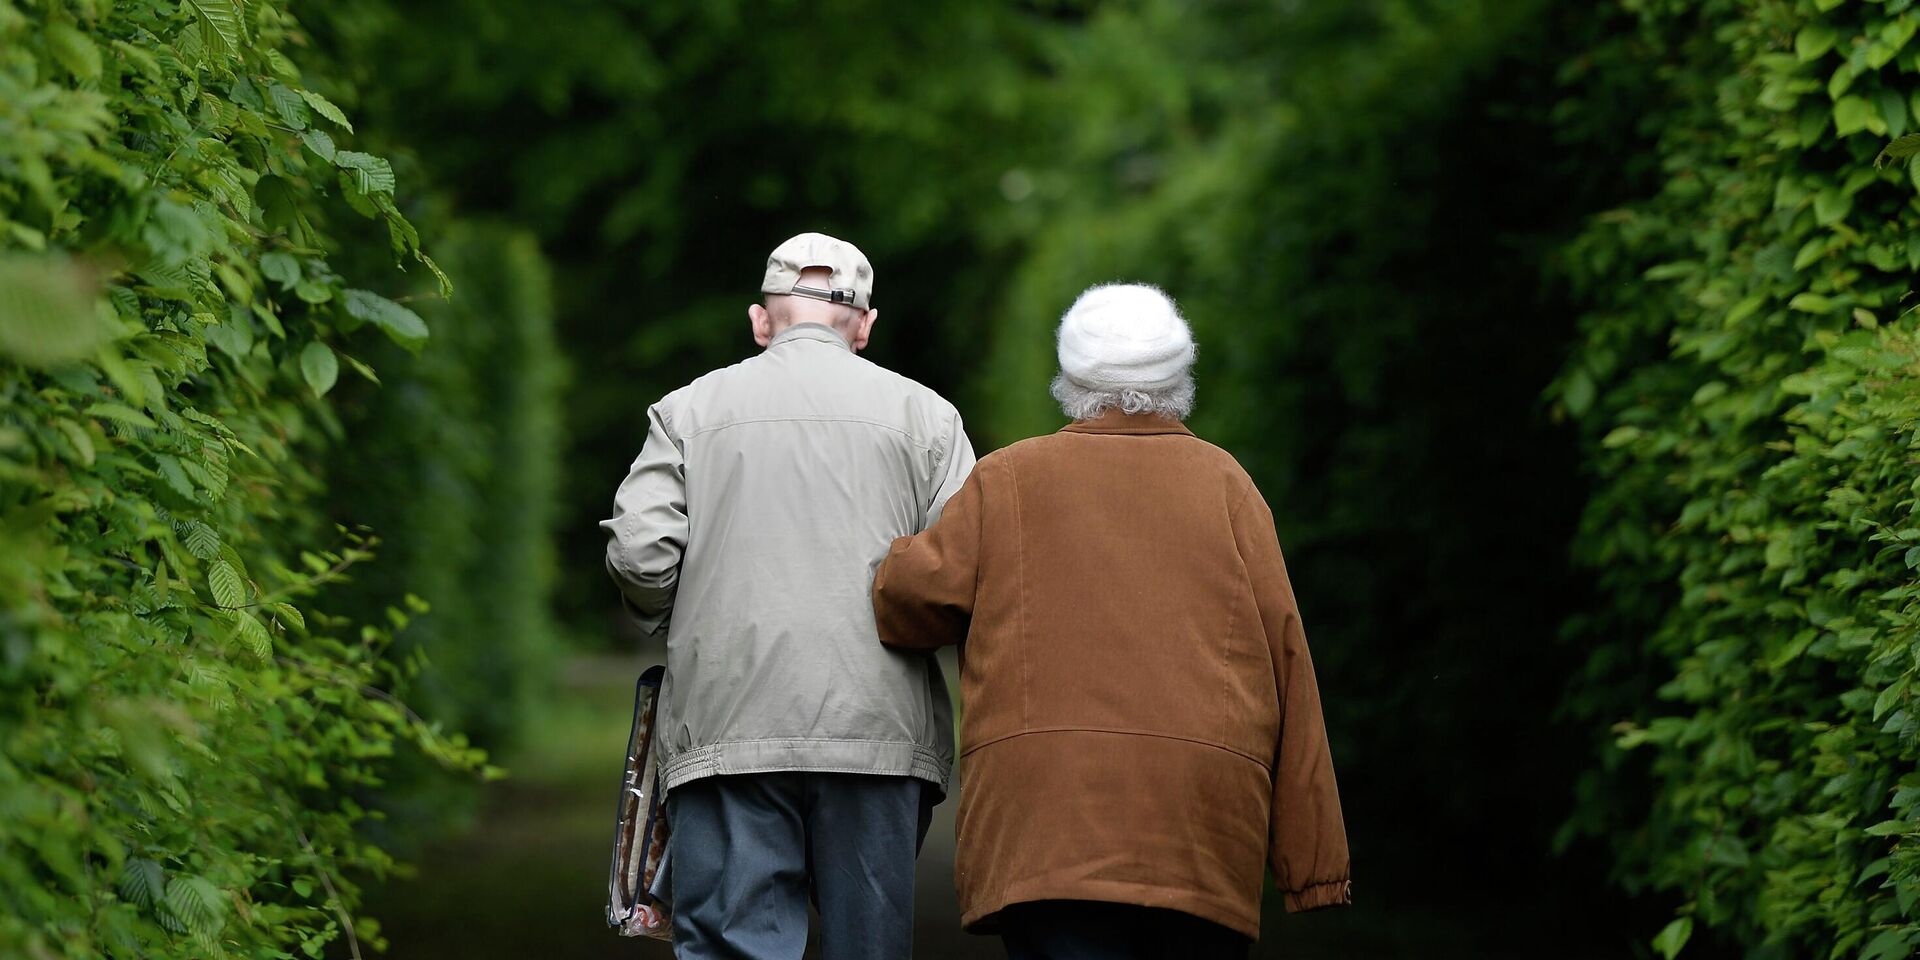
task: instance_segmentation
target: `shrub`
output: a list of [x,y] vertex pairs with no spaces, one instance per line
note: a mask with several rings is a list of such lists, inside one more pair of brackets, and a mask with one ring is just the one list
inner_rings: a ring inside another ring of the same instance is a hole
[[[1573,629],[1595,649],[1571,706],[1595,725],[1619,721],[1571,829],[1611,837],[1625,883],[1675,893],[1686,902],[1654,944],[1671,957],[1697,928],[1709,928],[1754,956],[1906,957],[1920,936],[1919,708],[1914,703],[1920,523],[1916,519],[1920,344],[1904,301],[1920,257],[1919,170],[1907,161],[1875,163],[1883,144],[1915,127],[1916,13],[1907,2],[1661,0],[1626,4],[1638,28],[1609,44],[1614,70],[1654,71],[1669,93],[1649,120],[1664,178],[1654,195],[1597,218],[1566,258],[1591,300],[1578,349],[1553,392],[1560,409],[1577,423],[1596,485],[1577,540],[1578,556],[1596,572],[1609,604]],[[1651,780],[1652,805],[1629,782]]]
[[[326,398],[342,373],[370,373],[356,356],[381,336],[417,348],[428,332],[414,312],[369,290],[351,288],[329,265],[332,218],[351,210],[385,225],[395,258],[434,273],[394,202],[392,170],[383,159],[346,148],[351,124],[289,58],[305,39],[277,0],[126,0],[114,3],[0,0],[0,610],[0,956],[318,957],[329,940],[355,938],[356,872],[384,870],[388,858],[353,832],[366,814],[351,795],[379,781],[387,756],[408,741],[453,765],[473,765],[475,754],[420,722],[390,691],[402,671],[383,656],[390,633],[328,616],[307,600],[369,556],[371,538],[324,523],[315,463],[337,422]],[[377,927],[359,921],[357,940],[377,940]]]
[[551,278],[535,241],[525,233],[501,227],[462,226],[436,233],[441,258],[462,292],[458,299],[422,307],[435,332],[433,348],[414,358],[393,347],[381,355],[382,386],[354,390],[343,403],[353,442],[335,450],[335,508],[381,532],[383,578],[365,578],[347,587],[342,606],[371,616],[415,593],[431,606],[399,639],[403,651],[423,650],[434,669],[421,675],[409,699],[422,715],[464,732],[489,750],[504,745],[523,724],[530,693],[540,688],[557,643],[548,603],[555,570],[551,539],[563,439],[558,398],[562,371],[553,330]]

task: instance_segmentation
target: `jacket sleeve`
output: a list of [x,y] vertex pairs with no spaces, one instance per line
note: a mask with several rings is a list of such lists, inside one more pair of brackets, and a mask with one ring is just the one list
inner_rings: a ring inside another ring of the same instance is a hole
[[876,571],[873,595],[879,638],[886,644],[901,648],[927,650],[962,642],[967,637],[975,601],[981,543],[982,493],[978,471],[962,482],[937,522],[920,534],[896,539]]
[[1349,851],[1316,679],[1299,614],[1269,508],[1256,489],[1249,488],[1233,515],[1235,537],[1244,562],[1270,650],[1280,702],[1281,726],[1275,752],[1273,797],[1270,810],[1269,864],[1289,912],[1344,905],[1351,903]]
[[659,632],[669,620],[688,528],[683,450],[661,405],[656,404],[648,410],[649,430],[642,450],[616,494],[614,516],[600,524],[609,533],[606,568],[620,589],[627,607],[647,636]]
[[946,505],[970,474],[975,464],[975,453],[965,432],[960,416],[957,411],[952,414],[948,428],[948,434],[937,470],[935,492],[926,511],[921,529],[925,530],[939,520]]

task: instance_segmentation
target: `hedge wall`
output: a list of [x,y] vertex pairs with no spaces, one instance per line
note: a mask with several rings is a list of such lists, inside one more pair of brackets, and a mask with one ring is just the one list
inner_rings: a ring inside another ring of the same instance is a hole
[[328,265],[337,217],[365,216],[384,226],[394,259],[428,276],[435,272],[394,202],[392,169],[383,159],[350,149],[351,122],[293,60],[306,38],[278,0],[126,0],[110,3],[0,0],[0,736],[0,955],[34,957],[319,957],[329,941],[378,942],[377,927],[354,919],[357,871],[381,871],[389,861],[353,831],[366,814],[349,796],[378,781],[387,756],[407,741],[456,766],[478,762],[471,751],[422,724],[391,692],[402,672],[387,659],[388,625],[357,627],[314,608],[309,598],[369,556],[370,538],[324,522],[315,463],[337,421],[326,397],[340,376],[371,375],[358,357],[382,337],[417,348],[428,330],[413,310],[343,279]]
[[[1920,257],[1920,168],[1905,159],[1876,163],[1884,144],[1917,127],[1920,15],[1908,0],[1645,0],[1624,4],[1636,27],[1606,47],[1611,70],[1653,72],[1668,92],[1645,126],[1656,135],[1664,182],[1653,196],[1599,217],[1566,257],[1590,302],[1578,348],[1553,392],[1560,410],[1577,424],[1596,486],[1577,541],[1578,557],[1594,571],[1610,604],[1572,627],[1595,651],[1570,702],[1596,728],[1618,721],[1572,829],[1609,838],[1628,886],[1670,892],[1685,903],[1654,943],[1668,957],[1703,932],[1754,957],[1907,957],[1920,937],[1920,708],[1913,683],[1920,666],[1920,517],[1920,346],[1909,298]],[[1634,785],[1650,777],[1653,803]]]
[[430,606],[399,639],[401,652],[421,651],[433,668],[421,674],[408,699],[421,715],[462,731],[489,750],[511,742],[558,649],[548,601],[554,577],[552,530],[563,440],[558,399],[563,373],[553,330],[552,283],[548,267],[531,235],[510,228],[461,224],[436,233],[436,251],[461,292],[454,301],[425,303],[421,310],[435,331],[433,347],[414,358],[395,347],[381,352],[382,385],[356,385],[341,402],[352,442],[335,449],[331,466],[335,512],[370,524],[382,536],[381,576],[362,578],[343,589],[342,606],[372,615],[414,593]]

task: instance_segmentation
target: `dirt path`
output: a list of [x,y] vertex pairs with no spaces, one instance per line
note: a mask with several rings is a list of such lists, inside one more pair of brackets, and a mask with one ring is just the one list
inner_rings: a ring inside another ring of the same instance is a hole
[[[474,831],[428,851],[418,860],[418,878],[394,884],[378,894],[373,908],[392,944],[388,955],[399,960],[489,960],[493,958],[669,958],[670,951],[655,942],[622,940],[606,929],[603,919],[612,798],[631,707],[631,684],[645,664],[641,658],[583,658],[567,664],[553,708],[539,720],[520,755],[506,758],[514,776],[490,788]],[[918,866],[915,956],[929,960],[969,960],[1004,957],[997,940],[960,933],[952,885],[953,801],[939,806]]]
[[[418,876],[373,893],[371,913],[380,919],[394,960],[593,960],[597,958],[668,960],[672,953],[662,943],[619,939],[604,926],[605,885],[613,796],[630,716],[632,683],[648,660],[637,658],[578,658],[567,665],[551,703],[528,732],[528,748],[505,760],[514,776],[489,788],[475,829],[417,857]],[[1477,923],[1445,908],[1413,907],[1404,896],[1396,909],[1383,897],[1369,908],[1285,917],[1270,894],[1264,922],[1267,937],[1253,955],[1294,960],[1420,957],[1424,960],[1532,955],[1485,950]],[[997,939],[961,933],[952,885],[954,799],[939,806],[918,865],[915,956],[924,960],[980,960],[1005,957]]]

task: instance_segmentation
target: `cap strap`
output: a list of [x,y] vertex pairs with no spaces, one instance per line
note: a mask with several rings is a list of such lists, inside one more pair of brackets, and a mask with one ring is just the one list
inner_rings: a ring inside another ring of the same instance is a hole
[[791,288],[790,294],[802,296],[834,303],[851,305],[855,303],[856,294],[854,290],[845,288],[835,289],[815,288],[797,284]]

